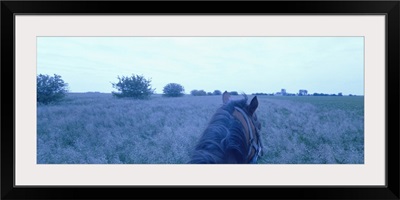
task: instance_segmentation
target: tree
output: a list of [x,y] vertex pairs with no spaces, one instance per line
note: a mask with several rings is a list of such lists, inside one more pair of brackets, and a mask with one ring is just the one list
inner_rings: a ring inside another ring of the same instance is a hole
[[196,95],[198,92],[198,90],[192,90],[190,93],[191,95],[196,96]]
[[151,88],[151,79],[147,79],[143,76],[133,74],[131,77],[124,77],[126,76],[119,77],[118,75],[118,83],[112,83],[112,86],[118,90],[120,92],[112,92],[113,95],[118,98],[129,97],[136,99],[145,99],[149,98],[154,92],[156,90]]
[[191,95],[196,96],[204,96],[208,94],[203,90],[192,90],[191,93]]
[[163,96],[170,97],[179,97],[184,95],[184,87],[182,85],[175,83],[169,83],[163,88],[163,92],[164,92]]
[[308,92],[307,90],[299,90],[299,96],[307,96]]
[[213,95],[221,95],[223,93],[219,90],[214,90]]
[[238,95],[238,92],[236,91],[232,91],[228,93],[231,95]]
[[68,90],[67,88],[68,84],[63,81],[60,75],[54,74],[54,76],[52,77],[48,75],[39,74],[37,77],[37,102],[39,103],[48,104],[52,102],[56,102],[59,101],[65,97]]
[[207,93],[205,92],[207,91],[201,90],[198,91],[198,96],[206,96]]

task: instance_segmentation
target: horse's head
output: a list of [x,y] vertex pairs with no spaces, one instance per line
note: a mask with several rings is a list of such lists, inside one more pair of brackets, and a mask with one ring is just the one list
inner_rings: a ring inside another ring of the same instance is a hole
[[[261,124],[258,120],[257,116],[255,112],[258,106],[258,101],[257,96],[254,96],[250,103],[243,107],[239,107],[235,106],[235,109],[232,114],[238,121],[242,124],[244,132],[249,148],[247,157],[248,163],[256,163],[258,158],[258,157],[262,155],[262,146],[259,133],[261,129]],[[222,94],[223,103],[226,104],[230,102],[230,94],[226,91]]]

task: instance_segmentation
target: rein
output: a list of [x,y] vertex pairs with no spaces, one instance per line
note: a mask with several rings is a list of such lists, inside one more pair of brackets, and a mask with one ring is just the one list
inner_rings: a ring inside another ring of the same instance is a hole
[[[258,136],[256,128],[253,119],[250,120],[248,116],[245,111],[238,107],[235,107],[235,110],[233,114],[242,124],[248,134],[245,134],[245,136],[250,145],[249,148],[247,158],[248,156],[248,162],[251,163],[256,163],[258,158],[261,154],[262,149],[261,144],[260,138],[258,138]],[[257,142],[255,141],[255,137],[257,137]],[[254,127],[254,131],[253,133],[253,129]]]

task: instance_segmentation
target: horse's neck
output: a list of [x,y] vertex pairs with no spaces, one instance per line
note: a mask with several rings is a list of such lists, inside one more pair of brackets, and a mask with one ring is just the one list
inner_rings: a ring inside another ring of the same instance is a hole
[[240,156],[237,151],[233,150],[229,150],[225,152],[225,156],[224,159],[227,164],[235,164],[242,163],[243,161],[242,162]]

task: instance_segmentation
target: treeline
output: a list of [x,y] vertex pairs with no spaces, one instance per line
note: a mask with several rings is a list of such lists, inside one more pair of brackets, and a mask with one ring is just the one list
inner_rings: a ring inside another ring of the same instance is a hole
[[[274,93],[254,93],[251,95],[256,95],[260,96],[264,95],[265,96],[343,96],[343,94],[342,93],[334,94],[317,93],[309,94],[305,95],[297,94],[287,93],[283,95],[281,94],[278,95]],[[357,96],[355,95],[349,94],[349,96]]]
[[[112,96],[119,98],[148,99],[154,93],[155,89],[152,88],[151,79],[146,79],[144,76],[132,74],[131,76],[117,76],[118,82],[115,83],[111,83],[114,88],[118,90],[117,92],[112,92]],[[68,90],[68,84],[63,81],[60,75],[54,74],[54,76],[45,75],[39,74],[37,77],[37,103],[46,104],[59,101],[64,98]],[[185,89],[180,83],[169,83],[164,86],[162,95],[165,97],[180,97],[185,95]],[[283,89],[278,93],[253,93],[253,95],[282,96],[343,96],[342,93],[334,94],[314,93],[308,95],[306,90],[302,90],[297,94],[287,93],[285,89]],[[202,96],[221,95],[222,93],[219,89],[212,92],[207,92],[204,90],[199,90],[195,89],[190,92],[191,95],[196,96]],[[229,95],[238,95],[237,91],[231,91]],[[351,94],[348,96],[356,96]]]
[[331,94],[317,93],[313,93],[312,97],[313,96],[343,96],[342,93],[335,94]]
[[[219,90],[215,90],[212,92],[207,92],[203,90],[192,90],[190,93],[191,95],[196,96],[209,96],[216,95],[220,95],[223,93]],[[238,95],[238,92],[234,91],[230,91],[232,92],[227,92],[231,95]]]
[[[113,88],[117,89],[117,92],[111,92],[114,97],[121,98],[146,99],[149,99],[152,94],[154,94],[155,89],[151,86],[151,79],[147,79],[142,75],[137,75],[133,74],[130,76],[117,76],[118,82],[114,83],[111,83]],[[41,104],[48,104],[53,102],[57,102],[63,99],[68,91],[68,84],[63,81],[60,75],[54,74],[54,76],[39,74],[37,77],[37,102]],[[185,89],[181,84],[177,83],[169,83],[164,86],[162,96],[167,97],[180,97],[185,95]],[[189,93],[194,96],[201,96],[220,95],[223,93],[219,90],[215,90],[212,92],[207,92],[203,90],[193,90]],[[232,95],[238,95],[238,92],[234,91],[229,93]]]

